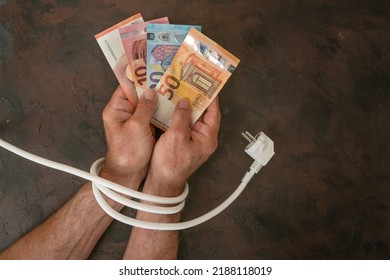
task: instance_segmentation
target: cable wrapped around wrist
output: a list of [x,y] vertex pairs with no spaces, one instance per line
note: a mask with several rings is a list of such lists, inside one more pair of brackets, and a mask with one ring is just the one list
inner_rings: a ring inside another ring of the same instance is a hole
[[[168,198],[161,197],[148,195],[143,194],[144,196],[141,199],[137,194],[142,194],[141,192],[136,191],[132,190],[133,192],[132,196],[143,200],[144,201],[151,202],[168,205],[175,204],[174,206],[157,206],[131,200],[131,199],[124,197],[113,191],[106,185],[101,185],[93,181],[92,183],[93,192],[97,201],[104,210],[108,207],[112,209],[107,212],[109,214],[114,212],[120,214],[110,207],[104,199],[100,193],[104,193],[107,197],[121,204],[134,209],[143,211],[151,213],[162,214],[173,214],[178,213],[184,208],[185,202],[185,198],[187,197],[189,189],[188,183],[186,182],[183,192],[180,196],[176,197]],[[90,169],[90,173],[98,177],[100,172],[104,164],[105,158],[100,158],[92,164]],[[117,189],[116,191],[122,192]]]
[[[181,230],[193,227],[207,221],[217,215],[229,206],[241,193],[252,178],[259,170],[261,166],[257,164],[249,169],[234,192],[224,201],[217,207],[203,215],[194,219],[188,221],[176,223],[161,223],[141,221],[133,218],[128,217],[118,212],[111,208],[102,196],[101,191],[108,191],[114,194],[113,197],[119,196],[118,200],[128,203],[130,200],[119,195],[121,193],[131,197],[139,199],[142,201],[147,201],[160,204],[172,204],[183,203],[177,209],[184,206],[184,201],[187,196],[189,189],[187,182],[182,194],[176,197],[161,197],[145,194],[125,187],[105,179],[98,176],[100,170],[104,162],[104,158],[96,161],[91,167],[90,173],[84,171],[70,166],[37,156],[12,145],[0,139],[0,146],[22,157],[42,165],[71,174],[92,182],[92,186],[93,192],[98,203],[108,215],[119,221],[132,226],[148,229],[157,230]],[[163,210],[159,207],[150,205],[141,205],[151,213],[150,209],[166,211],[173,211],[174,207],[167,207],[171,210]]]

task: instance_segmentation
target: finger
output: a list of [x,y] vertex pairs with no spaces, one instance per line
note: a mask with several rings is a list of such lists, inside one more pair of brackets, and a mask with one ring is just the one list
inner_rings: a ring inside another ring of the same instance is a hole
[[115,91],[114,90],[113,96],[118,97],[125,99],[127,99],[126,95],[125,94],[125,93],[120,85],[118,85],[118,86]]
[[219,99],[220,98],[216,97],[209,106],[206,110],[203,116],[202,120],[197,121],[194,125],[193,130],[201,133],[207,135],[213,134],[217,134],[219,130],[221,118],[221,114],[219,106]]
[[152,134],[155,138],[156,131],[156,129],[151,123],[150,125],[150,129],[152,133]]
[[155,111],[157,103],[157,99],[155,91],[151,89],[147,89],[143,94],[139,102],[138,103],[132,118],[134,121],[138,121],[141,125],[149,126],[149,124]]
[[188,132],[190,131],[191,119],[191,110],[189,101],[185,98],[184,98],[178,102],[173,113],[171,126],[172,130],[183,131]]
[[124,111],[132,114],[134,112],[134,108],[128,100],[124,92],[120,86],[118,86],[116,90],[114,92],[108,104],[107,105],[108,109],[118,111]]
[[209,106],[206,111],[203,117],[203,122],[197,122],[193,127],[192,131],[192,135],[193,139],[199,140],[204,150],[206,155],[210,155],[215,152],[218,146],[218,136],[220,124],[221,117],[221,113],[219,107],[219,101],[218,96]]
[[124,121],[128,119],[134,111],[134,109],[130,102],[128,100],[124,92],[120,86],[118,86],[116,90],[114,92],[109,101],[104,109],[103,114],[103,120],[108,121],[116,120],[117,121]]
[[221,114],[219,104],[219,97],[216,97],[206,110],[206,112],[203,118],[203,122],[213,129],[219,129],[221,117]]

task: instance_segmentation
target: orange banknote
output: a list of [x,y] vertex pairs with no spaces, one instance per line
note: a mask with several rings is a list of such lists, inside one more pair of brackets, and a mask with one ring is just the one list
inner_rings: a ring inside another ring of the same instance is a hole
[[156,88],[158,100],[158,106],[151,123],[163,130],[167,129],[171,123],[172,114],[176,104],[183,98],[187,98],[190,102],[192,106],[192,125],[194,124],[218,94],[239,63],[240,60],[219,45],[194,28],[191,28],[168,68],[157,85]]

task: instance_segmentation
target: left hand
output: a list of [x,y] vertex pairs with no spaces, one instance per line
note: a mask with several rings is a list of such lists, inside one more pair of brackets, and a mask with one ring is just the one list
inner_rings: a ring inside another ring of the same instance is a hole
[[138,187],[146,175],[155,142],[153,134],[153,129],[150,124],[151,119],[155,111],[157,100],[154,90],[146,90],[135,108],[131,105],[120,85],[115,91],[109,102],[106,106],[103,112],[103,121],[106,137],[108,150],[105,163],[101,171],[100,176],[117,182],[126,186],[132,186],[133,189]]
[[156,143],[150,165],[147,178],[145,182],[144,192],[162,196],[175,196],[181,193],[186,181],[208,158],[216,150],[218,143],[218,135],[220,124],[221,115],[217,97],[206,110],[202,118],[197,121],[191,129],[191,108],[188,100],[182,100],[177,104],[172,117],[172,124]]

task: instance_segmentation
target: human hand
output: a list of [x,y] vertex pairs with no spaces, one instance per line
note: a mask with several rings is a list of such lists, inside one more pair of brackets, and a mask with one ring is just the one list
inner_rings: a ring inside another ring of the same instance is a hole
[[100,176],[114,181],[120,184],[137,188],[146,175],[155,142],[155,140],[150,122],[156,107],[156,96],[154,90],[146,90],[135,108],[131,105],[121,87],[119,86],[115,91],[109,102],[106,106],[102,115],[108,149],[104,165],[100,173]]
[[180,194],[186,181],[208,158],[216,149],[218,145],[218,134],[221,116],[218,99],[218,96],[210,105],[201,119],[197,121],[191,129],[191,111],[189,102],[185,99],[181,100],[176,106],[172,119],[171,127],[160,137],[155,146],[145,185],[144,191],[157,195],[164,196],[176,196]]

